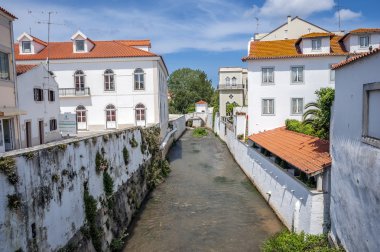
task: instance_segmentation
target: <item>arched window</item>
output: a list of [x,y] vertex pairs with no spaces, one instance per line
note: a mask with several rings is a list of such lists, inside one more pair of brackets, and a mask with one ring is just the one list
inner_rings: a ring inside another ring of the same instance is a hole
[[144,80],[144,72],[141,68],[137,68],[134,72],[134,89],[137,90],[143,90],[145,89]]
[[228,77],[226,77],[225,80],[227,86],[231,85],[230,84],[230,78]]
[[78,70],[74,73],[74,77],[75,87],[76,91],[83,91],[85,86],[85,76],[83,71],[82,70]]
[[141,104],[137,104],[135,108],[135,115],[136,121],[144,121],[145,119],[145,107],[144,105],[140,103]]
[[111,105],[107,105],[106,110],[106,121],[109,122],[116,122],[116,109],[114,105],[110,104]]
[[236,77],[233,77],[232,80],[232,86],[236,86]]
[[114,78],[114,72],[110,69],[106,69],[104,73],[104,90],[107,91],[115,91]]

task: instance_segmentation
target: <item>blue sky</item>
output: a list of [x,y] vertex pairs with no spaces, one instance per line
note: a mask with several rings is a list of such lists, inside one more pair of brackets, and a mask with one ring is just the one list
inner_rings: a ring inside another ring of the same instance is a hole
[[[222,0],[137,0],[133,1],[125,0],[49,0],[4,0],[0,4],[19,18],[14,25],[15,37],[25,31],[31,30],[33,35],[45,40],[47,36],[47,27],[37,22],[47,19],[46,11],[56,11],[51,20],[58,25],[52,26],[51,41],[68,41],[72,35],[79,29],[93,40],[132,39],[143,39],[147,38],[152,40],[152,51],[163,55],[169,70],[173,71],[179,68],[188,67],[204,70],[213,81],[214,86],[217,86],[218,68],[224,66],[244,66],[240,59],[247,53],[247,45],[249,40],[255,32],[267,32],[286,22],[286,15],[299,16],[322,27],[332,31],[338,30],[337,8],[338,0],[236,0],[232,1]],[[348,30],[360,27],[380,27],[379,0],[340,0],[342,25],[343,30]],[[257,18],[259,23],[257,27]]]

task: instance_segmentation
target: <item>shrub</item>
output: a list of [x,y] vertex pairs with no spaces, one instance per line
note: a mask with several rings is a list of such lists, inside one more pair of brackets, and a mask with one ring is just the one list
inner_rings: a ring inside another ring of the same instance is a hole
[[267,252],[276,252],[280,251],[287,252],[333,252],[344,251],[340,249],[330,248],[329,245],[328,240],[326,235],[312,235],[306,234],[302,232],[299,234],[292,232],[287,231],[283,231],[265,241],[260,251]]
[[244,139],[244,135],[243,134],[239,134],[238,136],[237,134],[237,139],[240,140],[240,141]]
[[12,210],[16,210],[20,208],[21,204],[21,199],[19,195],[17,194],[13,194],[11,195],[7,195],[8,199],[8,207]]
[[16,172],[16,160],[10,157],[4,157],[6,158],[1,157],[0,160],[0,172],[4,173],[7,177],[9,182],[13,185],[17,184],[19,178]]
[[113,180],[110,175],[106,172],[104,172],[103,175],[103,181],[104,191],[107,197],[108,197],[112,196],[113,190]]
[[138,147],[138,144],[136,140],[134,135],[133,134],[132,139],[129,140],[129,142],[132,148],[134,148]]
[[103,156],[98,152],[97,152],[95,160],[96,168],[96,172],[98,173],[107,169],[108,167],[107,159],[106,161]]
[[127,148],[125,146],[123,149],[123,156],[125,165],[128,165],[129,161],[129,153]]
[[288,119],[285,121],[286,129],[288,130],[304,134],[308,135],[315,136],[315,132],[311,124],[304,124],[301,122],[297,120],[292,119]]
[[196,137],[200,137],[198,138],[205,136],[209,135],[208,134],[207,130],[204,128],[197,128],[193,130],[193,136]]

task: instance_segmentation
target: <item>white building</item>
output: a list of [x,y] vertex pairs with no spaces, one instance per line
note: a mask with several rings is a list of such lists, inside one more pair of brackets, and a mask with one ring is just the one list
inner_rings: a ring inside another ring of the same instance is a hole
[[[378,251],[380,247],[379,235],[380,231],[380,122],[380,73],[379,69],[380,63],[380,51],[378,47],[363,55],[354,57],[334,66],[336,70],[336,88],[333,115],[331,137],[332,143],[331,147],[332,161],[331,180],[335,182],[331,184],[331,233],[334,240],[339,243],[348,251]],[[378,38],[378,34],[369,33],[371,42],[374,38]],[[359,40],[351,37],[354,42]]]
[[21,115],[20,119],[21,127],[21,147],[31,147],[37,145],[42,144],[61,139],[61,135],[59,130],[58,121],[60,113],[60,107],[58,93],[58,84],[49,73],[46,67],[42,64],[38,65],[16,65],[17,79],[17,92],[19,103],[19,108],[28,113],[25,115]]
[[207,113],[208,111],[208,103],[202,100],[201,100],[195,103],[195,112],[198,113]]
[[247,92],[248,84],[248,80],[247,76],[248,74],[247,69],[238,67],[223,67],[219,69],[219,83],[218,87],[219,97],[219,111],[221,116],[226,116],[226,109],[228,105],[234,103],[240,106],[247,106],[248,104]]
[[168,121],[167,82],[168,71],[162,57],[150,51],[151,44],[149,40],[129,40],[93,41],[79,31],[71,37],[71,42],[51,42],[48,46],[46,42],[25,33],[19,36],[15,49],[17,64],[35,64],[46,61],[48,55],[50,60],[50,69],[54,74],[59,85],[59,93],[62,113],[68,112],[77,114],[77,126],[80,131],[95,131],[120,128],[137,125],[144,126],[160,124],[162,137],[166,133]]
[[22,113],[18,108],[18,102],[15,94],[16,84],[16,79],[13,49],[13,22],[16,18],[16,17],[4,9],[0,7],[0,153],[18,148],[20,144],[19,117]]

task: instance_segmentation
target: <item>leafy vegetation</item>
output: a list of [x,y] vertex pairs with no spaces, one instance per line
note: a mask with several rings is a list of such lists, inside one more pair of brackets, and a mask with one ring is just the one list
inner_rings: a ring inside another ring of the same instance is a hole
[[109,174],[105,171],[103,174],[103,181],[104,191],[107,197],[107,198],[111,196],[112,196],[113,192],[113,188],[114,184],[113,185],[113,180]]
[[96,223],[97,203],[93,196],[90,195],[88,189],[85,189],[84,193],[84,197],[85,211],[87,223],[89,227],[89,233],[94,247],[97,252],[98,250],[98,252],[102,250],[102,245],[101,236],[102,232],[100,228],[97,227]]
[[226,108],[226,115],[232,115],[233,113],[233,109],[234,107],[238,107],[239,105],[235,102],[228,104]]
[[19,195],[17,194],[13,194],[11,195],[7,195],[8,199],[8,205],[9,209],[14,210],[16,210],[20,208],[21,204],[21,199]]
[[106,170],[108,168],[108,164],[107,160],[103,157],[103,155],[98,152],[97,152],[95,160],[96,168],[96,172],[99,173],[102,171]]
[[127,148],[125,146],[123,149],[123,156],[125,165],[128,165],[129,161],[129,153]]
[[305,124],[297,120],[293,119],[288,119],[285,121],[286,129],[289,130],[294,131],[300,133],[308,135],[315,136],[315,132],[311,124]]
[[271,238],[265,241],[261,249],[262,252],[337,252],[344,251],[340,249],[330,248],[326,235],[312,235],[306,234],[302,232],[299,234],[292,232],[284,231],[277,234]]
[[175,71],[170,75],[168,83],[169,88],[172,98],[169,105],[169,112],[175,114],[177,113],[184,114],[195,109],[194,105],[198,100],[203,100],[209,103],[211,102],[211,98],[214,93],[214,90],[212,86],[211,80],[208,79],[207,74],[203,71],[199,70],[195,70],[188,68],[183,68]]
[[129,142],[132,148],[134,148],[138,147],[138,143],[135,138],[134,134],[133,133],[131,140],[130,138]]
[[204,136],[207,136],[208,134],[207,130],[204,128],[198,128],[194,129],[192,134],[193,134],[194,137],[196,137],[200,138]]
[[7,176],[9,182],[13,185],[17,184],[19,179],[19,178],[16,172],[16,164],[15,159],[14,159],[10,157],[1,157],[0,160],[0,172],[1,172]]
[[303,116],[303,123],[307,125],[311,125],[315,133],[314,133],[317,137],[328,140],[329,138],[330,121],[331,115],[331,108],[334,101],[335,94],[334,89],[330,88],[321,88],[314,93],[318,96],[316,102],[313,102],[306,104],[305,109],[307,109]]

